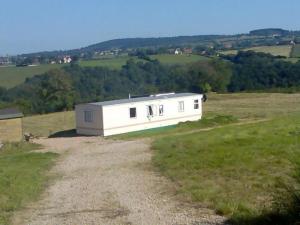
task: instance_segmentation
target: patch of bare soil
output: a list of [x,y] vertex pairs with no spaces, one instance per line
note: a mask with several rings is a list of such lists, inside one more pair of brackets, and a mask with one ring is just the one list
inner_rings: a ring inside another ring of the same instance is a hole
[[152,153],[149,147],[150,141],[146,140],[130,141],[119,141],[107,140],[97,137],[75,137],[71,138],[53,138],[36,140],[46,148],[42,151],[51,151],[61,153],[61,158],[50,173],[59,174],[59,178],[49,186],[39,201],[30,205],[23,210],[17,213],[13,220],[13,224],[18,225],[22,224],[31,225],[112,225],[122,224],[147,225],[175,225],[222,224],[226,219],[216,215],[210,210],[179,201],[172,189],[172,184],[165,178],[161,176],[152,169],[151,164]]

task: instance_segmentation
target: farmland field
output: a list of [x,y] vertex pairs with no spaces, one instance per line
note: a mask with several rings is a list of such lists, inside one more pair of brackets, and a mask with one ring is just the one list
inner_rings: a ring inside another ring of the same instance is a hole
[[[32,77],[35,75],[41,74],[55,68],[59,68],[64,65],[56,64],[52,65],[46,64],[41,65],[30,67],[0,67],[0,87],[4,87],[9,88],[13,87],[24,82],[26,78]],[[123,57],[118,57],[106,59],[93,60],[83,61],[78,62],[82,66],[90,67],[99,66],[108,67],[114,69],[120,69],[131,57],[125,56],[121,56]],[[157,55],[150,58],[157,59],[165,64],[183,64],[203,60],[207,60],[208,58],[202,56],[192,55]],[[134,57],[132,57],[135,60],[141,60]]]
[[[291,46],[289,45],[281,45],[277,46],[263,46],[248,48],[242,50],[245,51],[251,50],[257,52],[262,52],[271,54],[275,56],[282,56],[289,57],[291,52]],[[237,50],[227,50],[229,51],[224,51],[220,53],[227,54],[237,54]]]
[[298,44],[294,46],[292,51],[291,56],[296,58],[300,58],[300,44]]
[[[156,59],[160,61],[161,63],[166,64],[183,64],[204,60],[208,60],[209,58],[201,56],[195,55],[178,55],[162,54],[160,55],[155,55],[151,56],[152,59]],[[85,61],[81,61],[80,64],[82,66],[103,66],[112,68],[116,69],[120,69],[123,65],[125,65],[128,60],[131,59],[142,61],[141,59],[137,59],[137,57],[134,57],[124,56],[122,57],[118,57],[109,59],[93,60]]]
[[120,69],[124,64],[125,66],[126,62],[132,57],[124,56],[123,57],[119,57],[106,59],[90,60],[84,61],[84,60],[79,63],[81,66],[90,67],[100,66],[103,67],[108,67],[114,69]]
[[190,63],[198,61],[208,60],[209,58],[203,56],[195,55],[177,55],[163,54],[161,55],[157,55],[151,56],[151,58],[159,60],[161,63],[168,64],[183,64]]
[[8,67],[0,67],[0,86],[3,87],[10,88],[24,82],[26,78],[29,78],[34,76],[35,75],[41,74],[52,69],[58,68],[62,66],[63,65],[56,64],[52,65],[48,64],[49,65],[44,65],[28,67],[14,67],[16,66]]

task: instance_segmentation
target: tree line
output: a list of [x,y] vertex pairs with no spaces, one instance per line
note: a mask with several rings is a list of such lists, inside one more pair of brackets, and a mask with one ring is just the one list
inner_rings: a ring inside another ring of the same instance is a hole
[[127,97],[129,93],[132,95],[145,95],[162,92],[189,92],[204,93],[212,91],[217,92],[233,92],[244,91],[267,90],[277,88],[283,88],[300,87],[300,63],[294,64],[280,60],[277,58],[267,54],[248,52],[241,52],[235,56],[224,56],[224,59],[213,59],[209,61],[201,61],[186,65],[163,65],[158,60],[139,61],[129,60],[120,71],[102,67],[84,67],[74,64],[58,69],[53,70],[26,80],[23,84],[8,90],[0,87],[0,107],[12,104],[18,105],[26,114],[46,113],[73,109],[74,105],[83,102],[101,101]]

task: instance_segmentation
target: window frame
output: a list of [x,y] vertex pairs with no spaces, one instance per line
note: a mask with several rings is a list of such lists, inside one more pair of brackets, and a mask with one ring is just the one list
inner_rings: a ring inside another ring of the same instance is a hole
[[[184,101],[178,101],[178,112],[184,112],[185,108],[184,105]],[[182,106],[182,107],[181,108],[181,106]]]
[[93,111],[89,110],[84,110],[84,122],[87,123],[93,123]]
[[[137,108],[135,107],[130,107],[129,110],[129,117],[130,119],[134,119],[137,118]],[[132,110],[134,110],[134,115],[136,116],[132,116],[131,111]]]
[[195,110],[199,109],[199,99],[194,99],[194,108]]
[[159,105],[159,116],[163,116],[164,114],[164,105]]
[[153,105],[147,105],[147,116],[150,117],[154,117],[154,114]]

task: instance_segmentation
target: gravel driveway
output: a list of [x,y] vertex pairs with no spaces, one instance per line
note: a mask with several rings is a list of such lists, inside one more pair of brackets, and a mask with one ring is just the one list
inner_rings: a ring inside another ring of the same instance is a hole
[[13,224],[18,225],[22,224],[39,225],[115,225],[119,224],[150,225],[158,225],[162,224],[173,225],[190,224],[194,225],[203,224],[222,224],[224,218],[217,216],[211,211],[207,209],[193,206],[178,199],[170,182],[152,169],[151,164],[151,158],[150,141],[146,140],[130,141],[123,141],[107,140],[97,137],[76,137],[72,138],[57,138],[41,139],[36,142],[45,145],[45,151],[51,151],[60,153],[61,157],[51,172],[60,176],[46,190],[39,201],[30,205],[16,215],[13,219]]

